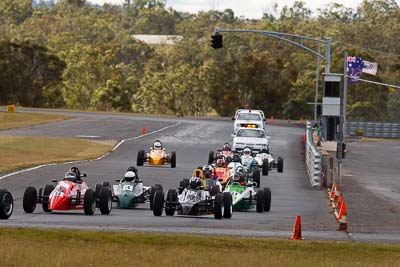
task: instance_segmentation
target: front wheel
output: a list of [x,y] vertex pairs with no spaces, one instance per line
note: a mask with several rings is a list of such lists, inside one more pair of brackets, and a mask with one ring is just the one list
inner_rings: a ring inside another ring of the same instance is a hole
[[140,150],[139,152],[138,150],[137,161],[137,166],[143,166],[144,160],[145,152],[144,150]]
[[262,174],[263,176],[267,176],[269,173],[269,163],[268,159],[264,159],[263,161],[262,170]]
[[224,218],[231,218],[232,216],[232,209],[233,211],[232,202],[232,197],[230,192],[224,192],[223,195],[224,210],[223,215]]
[[176,166],[176,152],[171,152],[171,168],[175,168]]
[[164,194],[162,191],[158,190],[157,190],[154,195],[153,206],[153,212],[154,216],[161,216],[163,212],[164,200]]
[[87,189],[85,193],[84,200],[84,211],[85,215],[92,215],[95,213],[96,207],[96,198],[95,191],[91,189]]
[[256,182],[257,185],[256,186],[258,189],[260,186],[260,169],[258,167],[254,167],[253,174],[253,181]]
[[8,219],[11,215],[13,212],[13,206],[14,208],[13,202],[13,198],[11,193],[7,190],[6,189],[2,189],[1,191],[0,189],[0,219]]
[[269,187],[265,188],[264,189],[264,211],[265,211],[269,212],[271,207],[271,191]]
[[37,202],[37,192],[36,188],[32,187],[28,187],[25,191],[23,198],[23,208],[26,213],[31,213],[35,210]]
[[256,210],[259,214],[260,213],[264,212],[264,191],[262,190],[258,190],[256,194]]
[[214,151],[210,151],[209,154],[208,160],[208,164],[212,164],[214,161]]
[[215,196],[214,203],[214,218],[217,219],[222,219],[223,213],[222,215],[223,199],[223,195],[220,193],[219,193]]
[[277,171],[280,173],[284,172],[283,171],[283,158],[279,157],[278,156]]
[[167,195],[165,207],[165,212],[167,216],[173,216],[175,213],[176,207],[177,197],[177,193],[175,189],[169,189]]
[[49,196],[54,189],[55,187],[52,185],[46,185],[43,192],[43,201],[42,205],[43,211],[48,212],[52,211],[49,208]]
[[101,190],[100,197],[100,210],[101,214],[106,215],[110,214],[110,213],[112,209],[112,196],[111,191],[109,187],[105,187],[103,186]]

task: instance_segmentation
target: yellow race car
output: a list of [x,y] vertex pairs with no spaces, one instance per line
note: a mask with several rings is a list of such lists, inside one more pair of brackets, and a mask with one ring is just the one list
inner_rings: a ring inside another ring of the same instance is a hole
[[176,152],[172,151],[171,153],[167,153],[159,140],[156,140],[153,145],[147,153],[143,150],[138,151],[137,160],[137,166],[143,166],[144,164],[145,163],[149,165],[166,165],[170,164],[172,169],[176,167]]

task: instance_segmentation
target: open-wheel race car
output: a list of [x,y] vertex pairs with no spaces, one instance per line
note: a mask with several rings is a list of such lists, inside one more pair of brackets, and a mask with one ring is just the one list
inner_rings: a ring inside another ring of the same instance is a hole
[[178,215],[191,215],[193,216],[214,214],[214,219],[231,218],[232,216],[232,198],[230,193],[221,193],[219,184],[210,187],[206,184],[205,186],[202,185],[202,181],[200,177],[192,177],[188,182],[187,178],[180,182],[180,187],[178,190],[172,189],[168,190],[167,195],[165,200],[164,193],[160,190],[156,191],[153,202],[153,214],[156,216],[161,216],[165,206],[165,214],[168,216],[173,216],[176,211]]
[[6,189],[0,189],[0,219],[7,219],[12,215],[14,206],[12,193]]
[[137,160],[137,166],[143,166],[145,163],[149,165],[156,166],[166,165],[170,164],[171,168],[175,168],[176,166],[176,152],[172,151],[171,153],[167,153],[159,140],[156,140],[153,145],[149,150],[150,151],[146,152],[143,150],[138,151]]
[[23,208],[26,213],[32,213],[35,209],[37,204],[42,204],[43,211],[48,212],[54,211],[77,210],[83,210],[86,215],[93,215],[98,207],[100,210],[101,214],[110,214],[112,207],[112,195],[109,182],[104,182],[101,184],[97,184],[95,190],[91,189],[80,177],[87,177],[86,174],[81,175],[79,169],[73,166],[66,174],[64,178],[60,181],[54,180],[51,181],[57,185],[49,184],[38,190],[34,187],[27,187],[23,196]]
[[276,169],[278,173],[282,173],[283,171],[283,158],[278,156],[279,157],[276,157],[272,154],[269,153],[269,148],[268,150],[267,146],[263,146],[263,147],[260,152],[261,153],[256,154],[254,158],[257,162],[258,166],[262,169],[262,175],[268,175],[270,171]]
[[117,202],[117,207],[123,209],[134,208],[141,204],[146,203],[150,203],[150,209],[154,208],[153,207],[153,201],[154,195],[157,190],[163,191],[163,187],[159,184],[154,185],[156,186],[148,187],[143,185],[143,181],[139,179],[138,174],[138,170],[134,167],[129,167],[126,172],[122,179],[117,179],[118,184],[113,185],[113,202]]
[[262,189],[257,190],[253,189],[257,186],[255,182],[252,182],[245,177],[244,174],[236,173],[231,181],[225,186],[224,193],[230,193],[232,196],[232,200],[233,210],[249,210],[255,208],[258,213],[261,213],[265,211],[270,211],[271,205],[271,191],[269,187]]
[[223,159],[228,163],[231,161],[232,161],[232,159],[234,152],[231,147],[229,143],[225,143],[222,149],[218,149],[217,152],[211,151],[209,152],[208,163],[209,164],[217,163],[217,160],[222,158]]
[[261,183],[261,172],[257,162],[253,156],[252,157],[252,152],[250,148],[246,146],[243,150],[243,153],[241,157],[240,156],[240,161],[243,167],[245,176],[247,177],[245,178],[254,182],[256,187],[259,188]]

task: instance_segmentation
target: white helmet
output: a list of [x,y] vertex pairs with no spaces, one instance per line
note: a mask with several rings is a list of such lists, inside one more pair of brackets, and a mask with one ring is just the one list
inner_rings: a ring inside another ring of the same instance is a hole
[[129,182],[134,180],[136,176],[135,172],[131,171],[129,171],[125,173],[124,178],[125,180]]
[[156,140],[153,145],[154,149],[161,149],[162,147],[161,141],[157,140]]
[[251,155],[251,149],[249,147],[245,147],[247,148],[244,148],[243,153],[245,155]]

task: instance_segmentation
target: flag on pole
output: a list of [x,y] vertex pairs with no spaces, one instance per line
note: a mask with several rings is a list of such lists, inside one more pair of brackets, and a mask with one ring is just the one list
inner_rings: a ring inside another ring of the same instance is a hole
[[348,56],[347,59],[347,75],[351,76],[350,77],[350,81],[355,82],[361,77],[361,75],[364,65],[363,59],[359,57]]
[[373,75],[376,75],[378,66],[378,63],[366,61],[364,59],[363,63],[364,63],[362,70],[362,72]]

